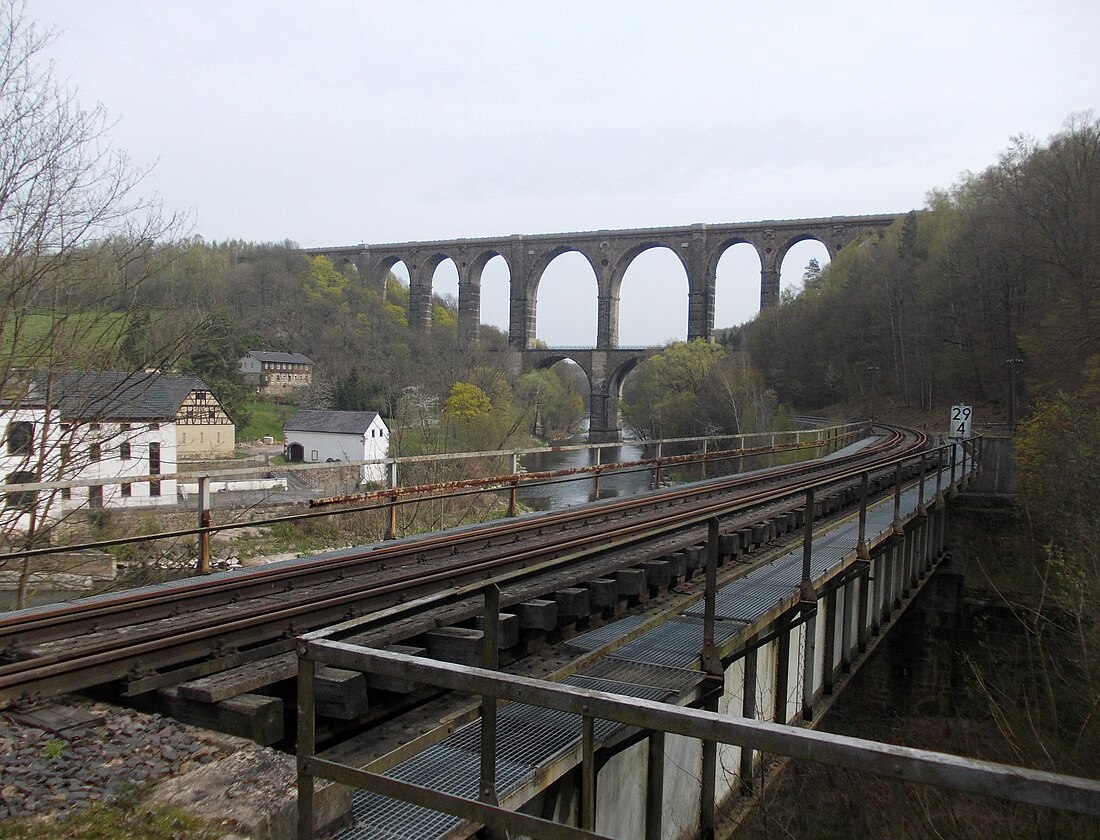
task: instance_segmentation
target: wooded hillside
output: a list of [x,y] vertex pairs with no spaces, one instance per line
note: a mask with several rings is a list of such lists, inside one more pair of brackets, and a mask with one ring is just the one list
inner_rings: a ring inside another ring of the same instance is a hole
[[1084,116],[1074,118],[1045,145],[1018,138],[994,166],[948,190],[930,193],[927,210],[912,214],[879,237],[847,248],[797,296],[785,296],[779,308],[745,327],[744,344],[782,401],[808,411],[841,401],[867,403],[890,395],[903,405],[930,409],[963,397],[1000,403],[1008,416],[1015,378],[1018,409],[1030,398],[1079,389],[1098,362],[1100,335],[1100,121]]

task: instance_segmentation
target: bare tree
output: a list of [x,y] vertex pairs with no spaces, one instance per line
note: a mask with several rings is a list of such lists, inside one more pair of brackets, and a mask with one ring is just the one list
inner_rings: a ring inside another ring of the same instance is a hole
[[[48,407],[61,374],[122,367],[126,353],[119,353],[130,325],[138,314],[137,289],[175,256],[183,219],[162,215],[157,202],[139,191],[147,170],[133,166],[125,153],[113,147],[109,133],[112,124],[104,107],[82,108],[74,90],[59,82],[42,53],[54,36],[39,29],[27,16],[22,0],[0,0],[0,416]],[[6,447],[7,455],[23,456],[21,464],[6,463],[8,484],[14,471],[22,480],[49,481],[61,475],[62,457],[71,445],[55,428],[57,413],[46,410],[20,422],[20,434],[32,434],[30,443]],[[157,330],[156,319],[168,317],[154,311],[141,315],[148,333],[157,336],[156,352],[145,355],[144,365],[163,367],[177,357],[186,329],[175,312],[172,330]],[[41,542],[48,518],[40,515],[44,495],[28,516],[0,517],[0,541],[11,547]],[[26,509],[29,498],[21,497],[2,506]]]

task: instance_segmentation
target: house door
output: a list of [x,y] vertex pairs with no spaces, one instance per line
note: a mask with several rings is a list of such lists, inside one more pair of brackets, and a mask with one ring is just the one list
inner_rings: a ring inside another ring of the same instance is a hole
[[287,459],[291,462],[304,462],[304,448],[302,444],[298,443],[290,443],[287,448]]

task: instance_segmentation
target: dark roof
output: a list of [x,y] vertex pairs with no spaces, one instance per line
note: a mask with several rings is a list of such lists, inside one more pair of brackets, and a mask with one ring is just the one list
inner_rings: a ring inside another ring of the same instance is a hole
[[174,419],[183,402],[193,390],[210,391],[209,387],[201,380],[192,376],[163,374],[155,372],[92,371],[57,374],[49,384],[40,383],[40,393],[48,391],[50,404],[58,406],[63,419],[86,420],[104,419],[123,420],[169,421]]
[[283,427],[284,432],[293,431],[303,431],[348,434],[363,434],[379,414],[375,412],[313,410],[300,410]]
[[311,365],[315,363],[303,354],[272,351],[258,351],[250,350],[247,354],[262,362],[290,364],[306,364]]

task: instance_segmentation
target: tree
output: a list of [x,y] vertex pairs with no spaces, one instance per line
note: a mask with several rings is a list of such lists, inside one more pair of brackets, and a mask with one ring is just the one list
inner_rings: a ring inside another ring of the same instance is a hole
[[708,386],[708,379],[712,369],[724,356],[725,350],[719,345],[698,340],[672,344],[659,353],[642,361],[631,378],[630,387],[623,406],[623,417],[638,434],[656,438],[697,435],[707,431],[707,423],[700,409],[699,401]]
[[[177,330],[162,341],[148,342],[153,315],[141,311],[139,288],[178,255],[172,245],[179,232],[180,219],[162,217],[156,204],[138,192],[146,171],[132,166],[125,154],[112,146],[108,132],[110,124],[104,107],[82,108],[73,91],[59,84],[41,54],[51,38],[25,17],[23,2],[7,0],[0,5],[0,393],[2,411],[13,412],[50,396],[52,383],[62,374],[76,370],[106,369],[128,360],[131,366],[168,366],[178,354]],[[41,482],[59,476],[61,455],[48,413],[33,431],[38,444],[17,472]],[[26,528],[16,532],[0,523],[8,542],[31,544],[49,535],[45,517],[35,512]]]
[[248,404],[253,400],[253,391],[246,381],[240,367],[240,360],[250,348],[258,343],[258,337],[248,333],[242,333],[228,317],[220,312],[207,317],[194,337],[193,349],[180,362],[179,368],[202,379],[238,428],[246,427],[252,417]]
[[573,386],[573,382],[565,380],[556,368],[531,371],[521,377],[516,386],[517,408],[532,436],[553,436],[557,434],[568,435],[574,430],[584,415],[583,399]]

